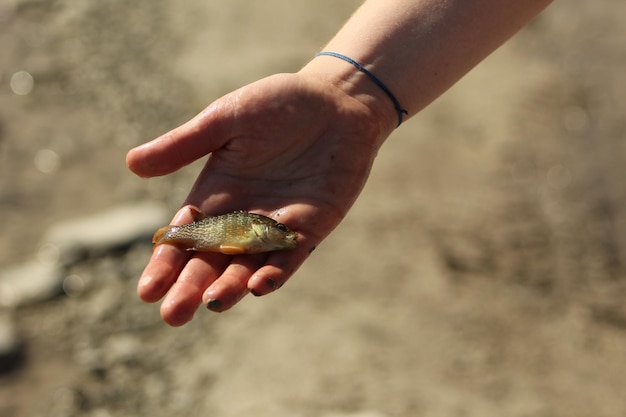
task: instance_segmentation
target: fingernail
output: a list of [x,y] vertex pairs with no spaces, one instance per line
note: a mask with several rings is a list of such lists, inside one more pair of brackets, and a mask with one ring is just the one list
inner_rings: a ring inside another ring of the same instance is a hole
[[220,300],[216,299],[211,299],[206,303],[207,309],[214,311],[218,311],[222,306],[222,302]]
[[276,281],[272,278],[268,278],[266,282],[267,284],[271,289],[275,289],[276,287]]
[[262,295],[261,293],[254,289],[250,289],[250,292],[253,296],[258,297]]

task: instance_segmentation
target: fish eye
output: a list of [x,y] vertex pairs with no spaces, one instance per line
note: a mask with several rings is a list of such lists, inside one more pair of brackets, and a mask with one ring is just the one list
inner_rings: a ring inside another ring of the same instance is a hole
[[275,227],[279,230],[283,232],[287,232],[288,230],[288,229],[284,224],[280,223],[276,223]]

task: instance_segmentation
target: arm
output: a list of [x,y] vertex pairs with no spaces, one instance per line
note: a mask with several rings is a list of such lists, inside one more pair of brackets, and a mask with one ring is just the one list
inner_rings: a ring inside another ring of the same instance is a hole
[[[210,156],[181,210],[173,220],[174,224],[192,221],[188,205],[194,205],[207,214],[218,214],[234,210],[249,210],[278,219],[300,234],[298,250],[252,255],[227,256],[222,254],[190,253],[170,245],[162,245],[156,248],[139,281],[138,292],[143,301],[154,302],[165,296],[161,309],[162,318],[171,325],[181,325],[190,320],[201,303],[216,311],[227,310],[248,293],[264,295],[280,287],[345,216],[364,185],[378,149],[397,125],[398,117],[390,100],[380,88],[352,65],[335,57],[319,56],[297,73],[275,75],[246,86],[215,101],[192,120],[168,133],[129,152],[127,162],[131,170],[144,177],[168,174],[205,155]],[[550,3],[546,0],[368,0],[324,49],[347,55],[364,65],[385,83],[412,116],[425,107]]]
[[[417,113],[437,98],[550,4],[552,0],[390,0],[386,1],[366,1],[324,49],[339,52],[352,58],[366,67],[380,78],[409,112],[409,117]],[[380,119],[388,120],[384,130],[388,132],[397,126],[397,117],[389,100],[368,78],[355,71],[351,65],[331,57],[318,57],[303,68],[302,73],[323,77],[361,100],[374,110]]]

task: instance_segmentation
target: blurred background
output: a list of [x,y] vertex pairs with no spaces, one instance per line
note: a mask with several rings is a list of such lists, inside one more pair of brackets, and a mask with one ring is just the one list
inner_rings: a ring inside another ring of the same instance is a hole
[[520,416],[626,416],[626,172],[626,27],[626,3],[619,0],[558,2],[431,106],[397,130],[383,148],[366,189],[348,217],[283,289],[267,297],[245,299],[229,313],[213,314],[201,309],[190,324],[173,330],[161,322],[157,305],[142,304],[135,295],[135,283],[152,250],[148,237],[154,225],[169,219],[182,202],[202,161],[166,178],[138,180],[124,167],[127,150],[181,124],[222,94],[272,73],[296,71],[320,49],[361,1],[300,1],[230,2],[145,0],[1,0],[0,5],[0,416],[149,416],[194,415],[280,417]]

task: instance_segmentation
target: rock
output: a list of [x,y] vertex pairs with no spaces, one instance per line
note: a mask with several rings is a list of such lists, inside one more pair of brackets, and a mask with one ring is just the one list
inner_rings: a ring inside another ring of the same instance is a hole
[[142,238],[150,239],[155,230],[168,222],[168,210],[160,204],[146,202],[124,206],[120,206],[94,215],[59,223],[51,227],[45,235],[36,258],[21,264],[9,267],[0,273],[0,307],[13,308],[51,299],[65,292],[69,295],[81,294],[83,282],[74,275],[65,276],[67,266],[77,261],[86,254],[101,254],[114,249],[125,247]]
[[0,307],[9,308],[14,308],[50,299],[60,295],[63,291],[62,285],[63,275],[63,271],[56,263],[43,261],[35,259],[21,264],[9,267],[0,273]]
[[13,321],[9,314],[3,313],[0,316],[0,374],[4,374],[12,371],[20,367],[24,361],[24,344],[19,336]]
[[131,364],[138,361],[141,357],[143,350],[141,340],[131,334],[120,334],[109,338],[105,343],[103,347],[104,355],[107,363],[111,366],[118,363]]
[[48,415],[55,416],[74,416],[78,415],[80,411],[85,409],[86,405],[86,399],[84,394],[78,389],[71,387],[62,387],[57,389],[54,393],[51,401],[48,405]]
[[143,202],[117,207],[89,216],[74,219],[59,223],[51,227],[44,236],[41,247],[44,254],[55,254],[61,264],[66,264],[74,262],[85,254],[99,253],[126,246],[142,238],[150,238],[156,229],[168,223],[170,215],[169,211],[165,206],[152,202]]

